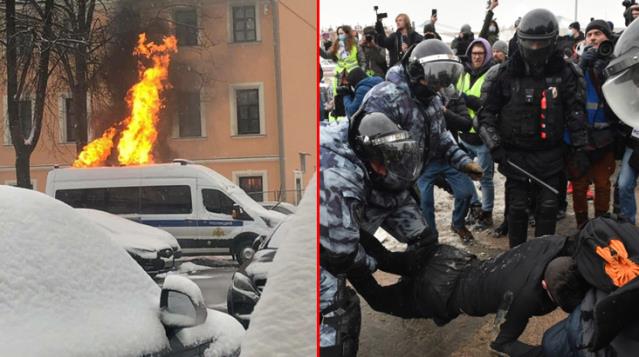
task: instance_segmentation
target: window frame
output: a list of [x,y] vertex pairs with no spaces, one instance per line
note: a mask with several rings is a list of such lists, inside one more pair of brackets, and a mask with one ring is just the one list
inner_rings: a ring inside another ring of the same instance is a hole
[[[206,131],[205,108],[204,101],[202,100],[203,96],[202,89],[198,89],[197,91],[193,90],[175,90],[176,95],[175,99],[176,101],[176,105],[175,118],[173,126],[173,139],[182,139],[186,140],[190,139],[207,138]],[[179,97],[180,93],[198,93],[199,97],[199,102],[200,106],[199,110],[200,118],[200,136],[182,136],[182,133],[180,131],[180,124],[179,101]]]
[[[259,10],[259,2],[252,0],[245,0],[243,1],[230,1],[228,6],[227,15],[227,21],[228,43],[233,44],[241,45],[258,43],[262,41],[261,34],[261,13]],[[254,6],[255,24],[255,41],[241,41],[239,42],[235,41],[234,20],[235,22],[233,8],[243,7],[247,7],[250,6]]]
[[[264,96],[264,84],[261,82],[255,82],[251,83],[240,83],[229,85],[230,121],[231,137],[236,138],[248,138],[260,136],[264,136],[267,134],[266,129],[266,121],[265,114],[266,112]],[[260,129],[259,133],[253,134],[240,134],[238,128],[239,126],[237,108],[237,92],[241,90],[254,90],[258,89],[258,101],[259,109],[258,107]]]
[[[179,7],[174,10],[172,14],[172,18],[174,25],[174,34],[178,42],[178,47],[196,47],[201,45],[200,30],[200,25],[201,21],[200,16],[200,11],[198,11],[197,7]],[[195,44],[181,44],[177,34],[178,22],[176,16],[178,12],[185,12],[187,11],[193,11],[195,14]]]
[[[257,202],[264,202],[268,201],[268,170],[245,170],[243,171],[232,171],[232,180],[237,186],[241,188],[240,183],[240,178],[247,177],[251,177],[262,176],[262,201],[254,200]],[[246,194],[253,199],[253,197],[248,193]]]

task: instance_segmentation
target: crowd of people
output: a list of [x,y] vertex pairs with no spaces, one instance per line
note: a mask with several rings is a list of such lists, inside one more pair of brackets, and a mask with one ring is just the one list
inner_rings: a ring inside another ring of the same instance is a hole
[[[637,238],[635,186],[639,171],[638,69],[639,39],[639,6],[632,0],[624,1],[625,29],[617,34],[611,22],[593,18],[582,32],[579,22],[570,23],[568,36],[560,36],[556,15],[545,9],[531,10],[515,21],[516,34],[506,42],[493,15],[500,1],[490,0],[481,30],[476,37],[469,25],[463,25],[451,44],[444,43],[436,30],[437,14],[435,10],[420,35],[406,13],[395,16],[395,32],[387,32],[381,17],[360,32],[345,24],[332,33],[322,33],[320,55],[336,63],[331,86],[322,85],[320,112],[320,345],[323,356],[354,356],[357,352],[360,319],[358,297],[345,283],[346,279],[373,309],[405,318],[430,318],[442,325],[462,313],[476,317],[501,311],[505,316],[498,335],[489,348],[508,356],[580,355],[588,348],[622,356],[639,347],[639,314],[633,306],[623,325],[607,326],[611,313],[592,322],[592,313],[614,298],[616,303],[638,297],[639,253],[627,239]],[[438,243],[433,187],[445,188],[455,198],[450,229],[466,244],[475,244],[473,232],[491,230],[493,237],[508,236],[510,251],[484,262],[465,251]],[[533,346],[517,341],[531,316],[549,313],[559,306],[571,315],[548,331],[541,346]],[[495,192],[494,165],[506,177],[504,218],[499,226],[494,223]],[[557,222],[564,219],[570,191],[578,234],[568,238],[555,234]],[[405,252],[388,252],[373,235],[380,226],[408,247]],[[371,273],[378,269],[403,276],[398,284],[381,287]],[[528,225],[534,225],[534,236],[543,238],[528,240]],[[598,283],[606,278],[615,281],[614,287]],[[591,196],[595,204],[592,214],[588,211]],[[479,193],[472,181],[479,181]]]

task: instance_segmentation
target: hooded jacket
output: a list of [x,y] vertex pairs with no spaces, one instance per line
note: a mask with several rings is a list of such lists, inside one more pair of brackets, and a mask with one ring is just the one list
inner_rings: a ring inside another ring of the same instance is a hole
[[350,118],[359,108],[366,94],[376,85],[384,81],[382,78],[375,76],[371,77],[368,77],[362,80],[356,85],[355,90],[353,95],[348,95],[343,98],[346,114]]
[[[485,39],[480,37],[470,43],[465,53],[464,68],[465,71],[460,80],[457,87],[460,90],[468,108],[473,113],[478,112],[481,107],[480,99],[478,95],[473,95],[470,91],[478,80],[482,77],[486,75],[486,73],[493,65],[492,48],[489,42]],[[472,48],[477,44],[481,44],[486,54],[483,63],[479,69],[472,68],[472,55],[471,57]],[[469,144],[474,145],[480,145],[484,144],[474,130],[470,132],[464,132],[460,133],[460,138]]]

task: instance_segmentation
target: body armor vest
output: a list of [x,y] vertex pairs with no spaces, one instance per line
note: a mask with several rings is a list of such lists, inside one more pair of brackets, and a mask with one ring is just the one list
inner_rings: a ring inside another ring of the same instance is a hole
[[561,144],[565,125],[562,101],[561,77],[553,77],[542,79],[526,77],[522,78],[514,78],[509,84],[510,99],[502,109],[499,130],[505,146],[526,150],[546,150],[554,148]]

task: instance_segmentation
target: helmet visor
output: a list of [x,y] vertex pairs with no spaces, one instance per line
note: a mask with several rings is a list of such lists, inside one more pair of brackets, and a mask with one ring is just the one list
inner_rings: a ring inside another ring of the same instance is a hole
[[603,93],[610,107],[619,118],[628,125],[634,128],[639,128],[639,66],[635,65],[609,78],[602,87]]
[[392,177],[397,180],[404,182],[407,186],[411,184],[418,178],[422,168],[423,162],[423,150],[417,142],[411,139],[394,142],[389,142],[382,144],[380,148],[383,156],[383,163],[387,171],[387,175]]
[[532,50],[539,50],[547,48],[551,46],[554,40],[552,39],[526,39],[520,38],[519,41],[520,44],[523,49]]
[[434,62],[426,62],[421,64],[424,70],[424,79],[428,82],[428,86],[437,91],[442,88],[445,88],[456,83],[463,72],[463,67],[459,62],[453,61],[438,61]]

